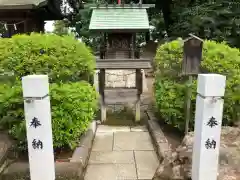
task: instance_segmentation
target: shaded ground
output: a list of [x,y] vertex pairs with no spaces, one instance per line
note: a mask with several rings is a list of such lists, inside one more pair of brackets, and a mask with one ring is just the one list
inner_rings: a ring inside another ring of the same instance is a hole
[[[164,122],[162,119],[159,119],[159,124],[166,137],[168,141],[171,145],[172,149],[173,149],[177,148],[180,144],[182,140],[184,137],[184,133],[180,132],[178,129],[171,126],[165,123]],[[152,77],[148,77],[146,78],[148,90],[147,95],[149,99],[148,99],[147,103],[149,103],[150,110],[151,109],[153,109],[154,99],[154,78]],[[155,116],[158,118],[156,114]],[[153,107],[150,107],[151,106]]]
[[13,141],[12,143],[11,139],[8,136],[6,132],[4,132],[0,131],[0,169],[1,171],[1,167],[4,162],[7,158],[7,156],[8,156],[12,146]]
[[178,129],[171,126],[167,124],[160,120],[158,121],[163,132],[168,141],[171,146],[171,147],[174,151],[181,143],[184,137],[184,133],[179,131]]
[[118,112],[108,112],[107,116],[107,120],[103,123],[103,125],[116,126],[133,126],[142,125],[146,125],[147,118],[146,115],[142,114],[141,121],[139,122],[135,122],[134,115],[132,111],[128,109],[125,109],[125,110]]

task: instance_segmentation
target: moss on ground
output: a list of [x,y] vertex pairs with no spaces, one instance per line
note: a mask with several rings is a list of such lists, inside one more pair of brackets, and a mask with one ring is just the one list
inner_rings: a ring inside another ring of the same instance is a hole
[[131,126],[146,125],[147,121],[147,117],[146,117],[145,113],[141,113],[141,118],[140,122],[135,122],[135,112],[131,109],[127,107],[124,107],[123,110],[119,111],[111,112],[113,111],[108,111],[107,114],[107,120],[103,123],[104,125],[115,126]]

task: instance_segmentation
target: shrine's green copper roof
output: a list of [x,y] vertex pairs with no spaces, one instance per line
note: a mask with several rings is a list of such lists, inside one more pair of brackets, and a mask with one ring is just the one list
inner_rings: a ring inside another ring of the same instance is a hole
[[126,31],[134,31],[138,30],[143,31],[149,30],[149,20],[147,12],[145,8],[95,8],[97,9],[93,9],[92,15],[89,28],[90,30],[107,31],[119,30]]

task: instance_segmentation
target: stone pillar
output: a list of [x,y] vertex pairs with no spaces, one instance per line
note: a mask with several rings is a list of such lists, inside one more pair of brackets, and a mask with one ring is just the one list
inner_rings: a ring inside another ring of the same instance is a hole
[[141,118],[141,106],[140,95],[137,95],[137,101],[135,105],[135,120],[136,122],[140,122]]
[[94,76],[94,85],[97,92],[99,92],[99,86],[98,79],[99,81],[98,76],[98,75],[100,71],[98,70],[96,70]]
[[141,70],[142,76],[142,85],[143,93],[147,92],[148,90],[146,76],[145,72],[142,68]]
[[198,74],[198,81],[196,107],[195,121],[194,134],[194,139],[192,165],[192,180],[217,180],[218,168],[218,163],[220,143],[221,126],[222,122],[223,104],[224,102],[222,98],[225,92],[225,85],[226,77],[221,75],[215,74]]
[[22,78],[22,82],[24,102],[24,106],[26,125],[28,148],[29,161],[30,173],[31,180],[55,180],[55,170],[53,148],[51,116],[49,90],[48,76],[44,75],[30,75]]

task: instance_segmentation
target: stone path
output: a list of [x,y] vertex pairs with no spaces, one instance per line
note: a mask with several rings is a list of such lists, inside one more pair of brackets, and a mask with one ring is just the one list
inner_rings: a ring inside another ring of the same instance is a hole
[[136,127],[131,128],[126,126],[122,127],[117,127],[100,125],[98,127],[92,150],[88,164],[85,176],[85,180],[151,180],[153,176],[158,165],[158,161],[157,156],[154,150],[149,133],[146,127],[142,126]]

